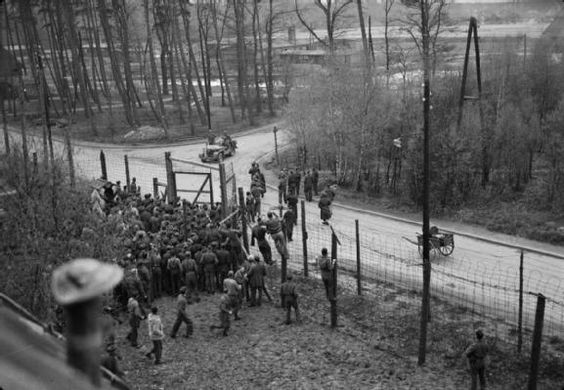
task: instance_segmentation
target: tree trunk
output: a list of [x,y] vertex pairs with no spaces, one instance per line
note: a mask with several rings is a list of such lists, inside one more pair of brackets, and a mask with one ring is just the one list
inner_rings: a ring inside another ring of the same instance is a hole
[[[274,70],[273,57],[273,26],[274,22],[273,5],[273,0],[269,0],[269,11],[268,18],[266,26],[267,44],[267,48],[266,61],[267,65],[266,70],[267,76],[266,74],[267,99],[270,116],[275,116],[274,103],[274,85],[273,74]],[[262,48],[261,51],[262,54]]]
[[[186,42],[188,46],[188,50],[190,62],[190,69],[194,71],[202,100],[203,100],[205,95],[204,90],[202,86],[201,79],[198,70],[197,61],[195,57],[192,45],[190,30],[189,14],[184,7],[183,2],[181,2],[182,12],[182,16],[184,27]],[[194,99],[195,104],[201,124],[204,125],[208,122],[207,121],[203,111],[202,110],[198,96],[192,82],[191,73],[190,74],[189,86],[191,94]]]
[[200,56],[202,67],[202,72],[204,79],[204,84],[205,92],[203,96],[207,119],[208,129],[211,129],[211,109],[210,105],[211,89],[211,71],[209,65],[209,55],[207,41],[207,27],[204,29],[204,21],[202,15],[203,11],[207,12],[207,9],[198,7],[197,13],[198,21],[198,28],[200,51]]
[[[224,62],[223,52],[221,49],[221,37],[218,26],[217,21],[217,12],[216,5],[214,0],[212,8],[213,15],[212,16],[216,41],[218,62],[217,62],[219,74],[223,79],[223,84],[225,88],[225,92],[227,96],[229,104],[230,111],[233,123],[237,123],[237,118],[235,112],[229,81],[227,76],[224,70]],[[223,18],[223,22],[225,24],[226,16],[225,14]],[[228,10],[228,2],[226,8],[226,15]]]
[[371,68],[371,59],[366,32],[364,20],[363,11],[362,0],[357,0],[357,7],[360,27],[362,39],[363,49],[365,61],[366,73],[370,73],[369,71]]
[[114,82],[122,100],[127,123],[131,126],[136,126],[136,119],[132,113],[131,102],[123,84],[122,74],[119,68],[119,60],[118,60],[113,42],[114,42],[108,19],[108,11],[105,4],[105,0],[97,0],[98,4],[98,10],[102,27],[107,45]]
[[133,81],[131,66],[130,47],[129,34],[127,22],[127,14],[125,0],[112,0],[112,3],[116,17],[118,28],[118,33],[121,45],[121,52],[123,60],[123,68],[125,79],[125,86],[131,112],[135,126],[138,126],[137,112],[135,102],[137,101],[141,108],[141,103],[138,98]]
[[158,77],[157,67],[154,52],[152,33],[152,30],[149,15],[149,0],[144,0],[144,13],[147,37],[147,42],[151,72],[150,83],[151,88],[156,94],[157,105],[158,109],[157,112],[157,118],[165,133],[165,137],[168,138],[168,124],[166,118],[166,113],[162,97],[161,88]]
[[259,25],[258,6],[257,0],[254,0],[252,19],[253,48],[253,72],[255,88],[255,103],[256,113],[259,114],[262,112],[262,103],[260,87],[259,80],[259,73],[257,56],[259,48],[258,39],[257,29],[260,33]]

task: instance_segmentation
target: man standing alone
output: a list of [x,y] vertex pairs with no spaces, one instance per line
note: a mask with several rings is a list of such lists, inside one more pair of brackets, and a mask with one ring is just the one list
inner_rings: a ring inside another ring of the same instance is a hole
[[327,299],[330,300],[334,298],[333,273],[334,266],[336,261],[329,258],[327,248],[323,248],[321,252],[321,256],[318,256],[317,261],[318,266],[320,270],[322,279],[325,287]]
[[292,279],[292,275],[287,275],[286,282],[283,283],[280,290],[282,306],[287,309],[287,313],[286,320],[285,324],[289,325],[291,322],[291,309],[294,308],[297,323],[300,319],[297,299],[296,286]]
[[161,364],[162,350],[162,341],[164,337],[163,325],[160,316],[156,313],[158,313],[157,307],[152,307],[151,312],[148,316],[148,323],[149,335],[151,339],[153,344],[153,348],[146,355],[149,359],[153,353],[155,356],[155,364]]
[[486,359],[489,351],[488,347],[483,340],[483,332],[480,330],[476,330],[476,342],[466,349],[465,355],[468,360],[468,364],[470,368],[471,376],[471,389],[476,390],[478,380],[479,380],[481,390],[486,388],[485,372],[486,364]]

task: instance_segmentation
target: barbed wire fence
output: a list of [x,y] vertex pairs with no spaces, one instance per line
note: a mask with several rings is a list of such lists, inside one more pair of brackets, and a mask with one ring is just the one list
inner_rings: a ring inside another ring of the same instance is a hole
[[[501,330],[496,336],[508,343],[516,345],[520,342],[519,329],[523,329],[521,336],[525,343],[531,342],[538,293],[542,293],[546,298],[544,333],[546,337],[564,338],[564,284],[560,276],[547,274],[538,269],[530,269],[527,265],[527,251],[523,251],[525,262],[521,287],[518,260],[521,254],[517,247],[515,251],[516,266],[507,268],[475,262],[458,254],[455,261],[444,261],[437,255],[432,260],[431,294],[435,298],[447,301],[467,311],[478,320],[486,318],[496,322]],[[354,219],[347,224],[340,223],[334,227],[341,243],[338,257],[339,267],[347,276],[341,279],[339,284],[340,292],[346,294],[358,294],[354,281],[360,275],[361,294],[369,294],[371,289],[366,286],[376,283],[384,283],[411,291],[422,292],[422,262],[416,246],[409,247],[400,236],[394,237],[363,229],[357,234]],[[125,156],[121,153],[108,150],[104,153],[106,179],[113,182],[120,181],[124,185],[135,176],[142,193],[152,193],[156,179],[161,184],[166,183],[167,177],[164,157],[153,157]],[[315,259],[323,247],[331,247],[331,229],[324,225],[310,212],[306,213],[305,240],[301,226],[301,215],[298,211],[298,224],[294,230],[294,239],[289,245],[289,258],[288,267],[298,272],[304,272],[304,252],[307,256],[308,276],[320,278],[319,271],[315,265]],[[88,179],[99,179],[104,175],[100,153],[90,149],[75,148],[74,153],[81,155],[74,163],[76,175]],[[235,174],[231,163],[227,168],[227,174],[233,177],[229,192],[230,204],[233,209],[237,204]],[[36,150],[41,160],[41,143],[36,141],[30,145],[30,152]],[[277,210],[279,204],[264,202],[263,209]],[[522,296],[521,326],[519,326],[519,297]],[[66,162],[66,150],[57,155]],[[219,185],[216,179],[213,184],[219,197]],[[176,161],[177,166],[181,169],[182,161]],[[359,249],[357,254],[357,240]]]
[[[554,337],[562,339],[564,335],[564,302],[558,297],[564,297],[564,285],[558,276],[545,274],[539,270],[525,268],[523,274],[523,284],[520,290],[519,258],[522,251],[515,248],[515,267],[506,269],[498,266],[485,266],[459,254],[455,260],[442,258],[438,255],[432,255],[431,297],[446,301],[467,312],[476,320],[491,320],[495,325],[498,338],[512,345],[519,345],[519,329],[524,344],[531,344],[538,292],[546,296],[546,302],[543,335],[549,338]],[[355,221],[351,220],[349,225],[338,224],[333,226],[341,244],[338,253],[339,270],[349,276],[338,282],[343,294],[358,294],[356,279],[360,276],[361,294],[369,294],[371,290],[368,286],[375,283],[384,283],[407,290],[422,293],[422,260],[416,246],[409,247],[401,237],[390,238],[370,231],[360,231],[357,237]],[[319,218],[307,212],[305,228],[306,236],[308,276],[320,278],[320,273],[314,262],[323,247],[331,248],[331,228],[320,223]],[[288,267],[298,272],[304,272],[304,232],[301,226],[301,212],[289,248],[290,257]],[[522,295],[522,309],[521,328],[519,324],[519,300]],[[266,207],[276,211],[278,205],[266,203]],[[527,251],[522,252],[527,265]],[[357,239],[359,248],[357,258]]]

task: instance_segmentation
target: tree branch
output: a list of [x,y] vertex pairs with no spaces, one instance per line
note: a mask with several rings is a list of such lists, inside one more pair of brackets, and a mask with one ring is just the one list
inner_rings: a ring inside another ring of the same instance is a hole
[[[318,41],[324,45],[324,46],[328,46],[327,42],[326,42],[318,36],[315,32],[307,23],[303,18],[300,12],[298,7],[297,0],[295,0],[295,11],[298,18],[302,24],[316,39]],[[320,1],[318,0],[317,0],[315,1]]]

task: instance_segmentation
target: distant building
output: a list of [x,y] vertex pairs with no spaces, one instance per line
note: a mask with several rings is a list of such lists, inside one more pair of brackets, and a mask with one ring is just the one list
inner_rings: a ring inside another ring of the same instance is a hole
[[540,39],[549,45],[548,49],[552,54],[552,60],[556,63],[561,63],[563,58],[564,50],[564,6],[555,16],[553,20],[547,27],[543,32]]

